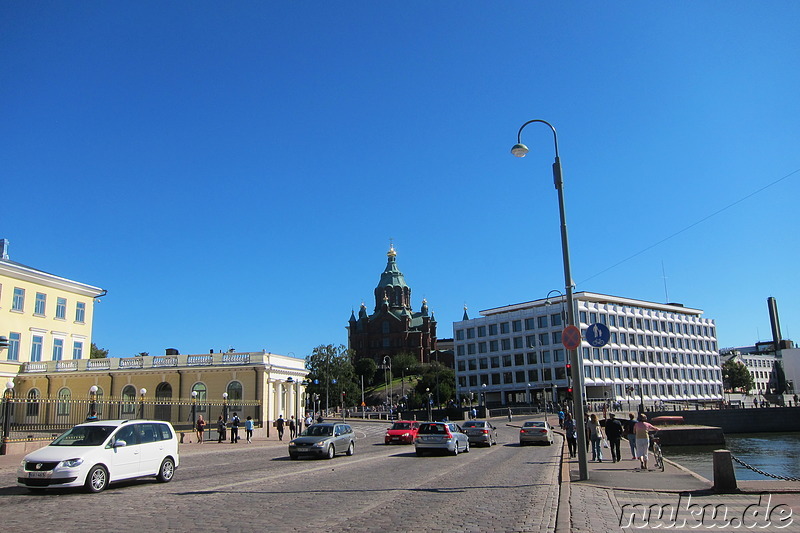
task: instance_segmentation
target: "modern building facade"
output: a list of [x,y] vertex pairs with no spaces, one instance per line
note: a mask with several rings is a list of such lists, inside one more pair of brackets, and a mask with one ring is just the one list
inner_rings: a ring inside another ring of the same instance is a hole
[[430,363],[431,353],[437,351],[436,322],[433,313],[429,311],[427,301],[423,299],[420,312],[413,312],[411,305],[411,289],[406,282],[396,263],[396,252],[392,245],[387,254],[387,265],[374,292],[375,298],[375,306],[372,315],[368,314],[365,303],[361,304],[357,318],[353,311],[348,323],[348,348],[355,354],[355,358],[371,358],[381,365],[384,357],[402,353],[409,353],[415,356],[420,363]]
[[92,340],[92,326],[95,300],[107,293],[103,289],[48,273],[11,260],[8,253],[9,245],[8,240],[0,238],[0,335],[8,337],[8,348],[0,352],[0,379],[11,378],[18,373],[20,366],[28,362],[37,362],[89,359]]
[[[713,320],[703,317],[703,311],[676,304],[664,304],[587,292],[578,292],[574,296],[582,337],[580,352],[582,360],[587,401],[621,401],[636,405],[641,402],[648,406],[658,402],[713,402],[722,400],[723,394],[715,325]],[[480,318],[469,319],[465,312],[464,320],[454,323],[457,394],[462,401],[495,405],[536,403],[566,400],[570,385],[567,376],[568,354],[560,339],[566,320],[565,297],[559,296],[551,300],[545,299],[480,311]],[[610,342],[603,347],[593,347],[585,339],[585,330],[593,323],[605,324],[611,330]]]

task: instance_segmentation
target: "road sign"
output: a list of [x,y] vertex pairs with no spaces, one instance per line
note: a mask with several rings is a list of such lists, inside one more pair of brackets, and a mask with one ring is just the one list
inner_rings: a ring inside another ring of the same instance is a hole
[[577,327],[573,325],[568,325],[562,332],[562,343],[566,349],[571,350],[577,349],[581,342],[581,336],[580,331]]
[[594,347],[601,347],[607,344],[610,339],[610,332],[607,326],[601,323],[594,323],[589,326],[586,331],[586,338],[587,342]]

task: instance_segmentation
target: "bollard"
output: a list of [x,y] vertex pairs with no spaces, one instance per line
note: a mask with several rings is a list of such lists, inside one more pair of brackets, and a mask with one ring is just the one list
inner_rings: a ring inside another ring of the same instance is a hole
[[718,493],[730,493],[737,492],[738,490],[731,454],[729,450],[715,450],[713,453],[713,472],[714,490]]

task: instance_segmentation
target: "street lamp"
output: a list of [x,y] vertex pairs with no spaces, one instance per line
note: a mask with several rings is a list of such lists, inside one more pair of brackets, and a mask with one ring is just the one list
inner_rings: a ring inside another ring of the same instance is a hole
[[431,393],[429,388],[426,388],[426,391],[428,399],[427,404],[428,416],[428,420],[432,422],[432,393]]
[[10,379],[6,382],[3,400],[3,416],[2,437],[2,441],[0,444],[0,455],[6,455],[7,451],[7,444],[9,439],[10,429],[10,405],[13,394],[14,384],[13,380]]
[[147,390],[146,388],[141,388],[139,392],[140,392],[140,412],[139,417],[140,419],[144,419],[144,401]]
[[[536,119],[525,122],[518,131],[517,144],[512,147],[511,152],[515,157],[524,157],[529,151],[528,147],[521,143],[521,135],[524,128],[528,125],[534,123],[542,123],[549,127],[553,133],[555,153],[555,159],[552,166],[553,170],[554,184],[558,194],[562,248],[562,255],[568,315],[568,326],[575,326],[575,308],[573,298],[573,282],[571,273],[570,258],[564,199],[562,167],[559,156],[557,132],[551,124],[543,120]],[[578,440],[579,472],[580,480],[588,480],[588,463],[586,451],[586,441],[584,411],[584,382],[582,361],[578,354],[577,348],[570,351],[570,360],[575,371],[573,375],[573,388],[576,399],[574,408],[577,426]]]
[[383,363],[385,375],[386,399],[387,409],[391,410],[390,393],[390,385],[389,381],[391,376],[391,357],[387,355],[383,357]]
[[489,417],[487,405],[486,390],[487,385],[488,384],[484,383],[481,386],[481,391],[482,389],[481,396],[482,396],[483,416],[487,418]]
[[227,404],[228,394],[229,393],[225,392],[222,394],[223,402],[223,421],[227,422],[228,412],[228,406]]
[[89,419],[94,415],[96,418],[96,397],[98,389],[97,385],[92,385],[89,390],[90,398],[89,415]]
[[197,420],[196,414],[197,408],[197,399],[198,393],[197,391],[193,391],[191,392],[192,402],[192,424],[193,428],[196,424]]

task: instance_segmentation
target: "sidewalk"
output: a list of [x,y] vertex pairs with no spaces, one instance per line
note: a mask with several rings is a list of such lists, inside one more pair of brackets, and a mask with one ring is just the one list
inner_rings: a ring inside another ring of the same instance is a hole
[[609,449],[602,450],[609,459],[588,464],[588,480],[580,481],[577,459],[569,458],[565,441],[562,450],[562,477],[557,532],[601,532],[643,530],[693,531],[711,529],[726,531],[785,531],[800,532],[800,483],[776,481],[738,481],[739,492],[732,494],[716,494],[712,482],[667,459],[664,472],[653,470],[651,458],[648,471],[639,470],[639,460],[631,460],[627,443],[623,442],[621,462],[611,463]]

